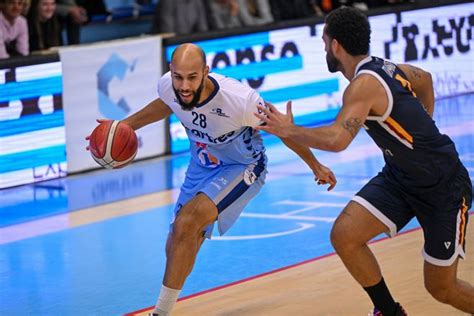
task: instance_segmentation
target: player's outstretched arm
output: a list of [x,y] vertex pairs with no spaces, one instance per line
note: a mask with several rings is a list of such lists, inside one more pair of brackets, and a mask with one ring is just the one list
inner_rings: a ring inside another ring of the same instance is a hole
[[159,97],[151,102],[143,108],[137,112],[123,120],[122,121],[136,130],[143,127],[147,125],[161,120],[171,115],[172,111]]
[[300,145],[293,141],[287,138],[281,138],[284,144],[298,155],[310,168],[313,172],[315,179],[319,185],[329,184],[328,191],[332,190],[335,186],[337,182],[336,178],[333,172],[328,168],[319,162],[316,158],[312,152],[308,147]]
[[414,91],[416,95],[419,100],[423,105],[428,113],[432,118],[434,110],[434,91],[432,78],[430,73],[412,65],[406,64],[401,64],[397,66],[403,71],[411,85],[412,90]]
[[265,131],[283,138],[288,138],[304,146],[328,151],[337,152],[344,150],[352,141],[364,123],[367,117],[372,104],[376,101],[380,102],[379,97],[386,101],[386,94],[380,95],[377,93],[367,95],[366,91],[380,90],[385,93],[381,85],[378,88],[376,79],[372,78],[367,75],[362,75],[354,80],[345,91],[343,101],[343,105],[336,118],[335,122],[331,125],[320,127],[310,128],[299,126],[293,124],[291,109],[291,103],[287,103],[287,114],[279,112],[272,104],[266,103],[267,107],[258,106],[258,113],[254,113],[265,125],[256,127],[256,129]]

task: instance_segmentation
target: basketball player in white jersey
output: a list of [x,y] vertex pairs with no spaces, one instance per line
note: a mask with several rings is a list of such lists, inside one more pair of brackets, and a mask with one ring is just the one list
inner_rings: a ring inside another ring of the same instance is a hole
[[[253,114],[264,102],[257,92],[235,80],[215,74],[210,74],[204,52],[198,46],[191,44],[183,44],[174,51],[170,66],[171,71],[162,76],[158,85],[158,97],[138,112],[122,121],[136,130],[148,124],[164,119],[174,112],[185,128],[191,144],[191,158],[175,209],[175,216],[172,223],[166,246],[167,261],[163,283],[155,308],[151,315],[169,315],[176,301],[186,279],[193,267],[196,256],[204,239],[210,238],[214,222],[217,222],[219,233],[224,234],[238,218],[244,207],[258,192],[264,183],[267,161],[260,134],[253,128],[262,123]],[[309,149],[284,139],[285,144],[298,154],[311,168],[319,184],[329,184],[328,190],[332,189],[336,183],[335,175],[327,168],[319,163]]]

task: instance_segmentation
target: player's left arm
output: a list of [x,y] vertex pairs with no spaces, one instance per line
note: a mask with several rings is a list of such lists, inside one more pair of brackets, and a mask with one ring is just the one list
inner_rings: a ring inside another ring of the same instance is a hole
[[[328,190],[332,190],[336,184],[337,181],[335,176],[331,170],[319,162],[311,150],[307,146],[301,145],[291,139],[280,137],[284,144],[293,151],[309,166],[313,173],[318,184],[329,184]],[[257,106],[264,107],[266,103],[263,100],[256,92],[252,92],[247,101],[247,107],[243,119],[243,125],[255,128],[264,123],[253,114],[257,111]],[[286,106],[288,107],[291,105],[291,101]]]
[[328,191],[332,190],[335,186],[337,182],[336,176],[334,174],[330,169],[322,164],[318,161],[313,153],[309,148],[310,147],[303,146],[295,142],[288,138],[280,138],[285,145],[290,149],[296,153],[310,168],[312,170],[315,177],[315,181],[319,184],[329,184]]
[[432,78],[430,73],[412,65],[408,64],[401,64],[397,65],[403,72],[406,76],[411,85],[412,90],[415,92],[416,96],[425,108],[428,113],[432,118],[434,110],[434,91]]
[[364,123],[373,105],[378,103],[387,102],[387,98],[382,86],[375,78],[369,75],[363,74],[353,80],[346,89],[343,96],[343,104],[335,120],[332,124],[326,126],[311,128],[299,126],[293,124],[291,109],[291,104],[288,105],[286,114],[280,112],[272,105],[268,103],[267,108],[259,107],[259,113],[254,114],[267,124],[256,128],[284,138],[289,138],[298,143],[304,146],[328,151],[337,152],[344,150],[353,140]]

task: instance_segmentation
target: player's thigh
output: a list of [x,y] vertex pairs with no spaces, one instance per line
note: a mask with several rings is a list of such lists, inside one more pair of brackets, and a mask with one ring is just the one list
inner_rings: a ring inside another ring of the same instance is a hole
[[464,258],[465,254],[466,232],[471,204],[472,198],[472,186],[465,169],[461,169],[459,173],[444,186],[433,192],[427,193],[420,195],[416,214],[417,218],[421,225],[423,230],[425,242],[423,250],[423,256],[425,260],[433,265],[443,267],[449,267],[460,257]]
[[405,226],[415,215],[404,199],[399,188],[385,177],[384,173],[380,173],[373,178],[353,197],[351,201],[337,219],[335,226],[341,225],[345,231],[352,232],[353,236],[358,238],[357,241],[367,241],[381,233],[386,233],[391,237],[395,236],[399,230]]
[[218,213],[218,228],[220,234],[224,234],[235,222],[240,215],[244,208],[258,193],[264,184],[266,173],[266,158],[264,157],[254,164],[246,165],[229,165],[224,167],[209,181],[199,191],[207,196],[214,202],[217,207]]
[[333,226],[331,233],[331,241],[336,248],[343,246],[349,246],[355,244],[365,244],[374,237],[380,234],[388,231],[387,227],[379,220],[368,211],[365,207],[358,203],[351,200],[337,218]]

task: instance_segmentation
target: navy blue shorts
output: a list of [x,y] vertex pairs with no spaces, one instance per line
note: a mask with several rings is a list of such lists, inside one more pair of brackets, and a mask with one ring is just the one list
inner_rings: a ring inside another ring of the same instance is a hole
[[468,211],[471,207],[472,201],[472,185],[467,170],[461,165],[458,172],[445,184],[431,191],[418,194],[409,193],[401,186],[396,184],[388,178],[386,174],[382,172],[370,180],[357,194],[352,200],[362,205],[388,227],[390,237],[394,236],[415,216],[423,229],[425,242],[423,252],[423,256],[426,261],[437,266],[450,266],[458,256],[465,257],[465,237],[468,220]]

